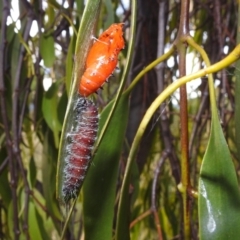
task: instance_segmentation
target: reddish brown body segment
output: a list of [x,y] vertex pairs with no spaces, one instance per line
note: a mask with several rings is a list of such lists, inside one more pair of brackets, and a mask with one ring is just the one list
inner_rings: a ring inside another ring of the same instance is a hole
[[76,123],[71,132],[67,136],[69,143],[67,146],[67,156],[65,160],[64,178],[64,182],[62,190],[65,203],[66,203],[72,198],[77,198],[78,194],[83,182],[90,163],[92,149],[96,139],[97,134],[99,117],[98,116],[98,111],[96,107],[93,102],[87,99],[80,98],[76,104],[74,111],[76,112],[76,117],[75,121]]
[[113,24],[105,31],[104,31],[94,43],[87,57],[86,64],[86,69],[80,81],[79,91],[80,95],[86,97],[95,92],[100,88],[112,73],[116,67],[118,60],[118,56],[120,52],[124,47],[123,30],[123,22],[118,24]]

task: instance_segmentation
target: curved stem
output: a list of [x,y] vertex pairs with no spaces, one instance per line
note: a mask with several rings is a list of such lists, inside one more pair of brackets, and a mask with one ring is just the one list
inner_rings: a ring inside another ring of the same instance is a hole
[[168,51],[168,52],[164,54],[160,57],[154,61],[146,67],[134,78],[132,82],[129,86],[127,90],[126,89],[125,93],[130,92],[131,92],[140,79],[149,71],[151,70],[160,63],[164,61],[170,57],[173,53],[175,48],[173,45]]
[[[183,77],[174,82],[165,89],[155,100],[151,105],[144,116],[135,136],[127,161],[126,167],[123,179],[122,187],[120,193],[119,205],[118,212],[118,217],[120,212],[125,211],[126,202],[128,195],[128,189],[130,178],[132,164],[135,159],[137,153],[138,147],[140,143],[147,126],[152,117],[155,112],[164,101],[175,91],[182,85],[195,79],[218,71],[228,66],[240,58],[240,43],[228,56],[219,62],[206,68],[199,71],[190,75]],[[119,222],[119,219],[116,220]]]
[[134,220],[132,221],[130,225],[130,230],[132,228],[139,222],[151,214],[152,214],[152,210],[150,209],[148,209],[148,210],[140,215]]
[[[210,61],[204,49],[196,43],[195,42],[191,36],[187,36],[186,40],[189,45],[190,45],[198,51],[202,57],[207,67],[210,67],[211,65]],[[214,84],[213,75],[211,74],[209,74],[208,77],[209,90],[210,100],[211,108],[212,112],[217,111],[217,109],[215,97],[215,93]],[[215,113],[214,115],[216,115]]]
[[[34,16],[34,12],[33,12],[31,4],[24,0],[22,3],[26,9],[27,15],[27,20],[23,36],[19,32],[18,35],[21,45],[20,49],[20,53],[18,61],[18,65],[16,69],[16,73],[14,81],[13,97],[12,120],[13,144],[13,151],[16,161],[19,165],[15,164],[15,181],[17,184],[18,178],[18,173],[17,169],[19,168],[23,178],[25,191],[24,207],[24,211],[23,230],[25,234],[25,239],[30,239],[28,228],[28,222],[29,200],[30,188],[27,179],[23,164],[22,159],[20,152],[20,140],[21,130],[22,126],[18,124],[21,124],[23,116],[20,116],[20,112],[19,103],[21,97],[19,88],[21,88],[20,84],[23,60],[27,53],[29,56],[28,60],[30,65],[29,70],[30,75],[34,75],[34,66],[31,57],[31,52],[27,44],[26,44],[30,36],[29,34],[31,29]],[[23,101],[23,110],[25,106]]]

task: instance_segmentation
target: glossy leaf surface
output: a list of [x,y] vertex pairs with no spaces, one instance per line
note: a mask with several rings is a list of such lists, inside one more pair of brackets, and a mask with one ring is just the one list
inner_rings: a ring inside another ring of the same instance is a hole
[[199,215],[200,235],[200,239],[204,240],[206,239],[210,240],[223,239],[238,239],[240,235],[240,197],[237,179],[235,170],[228,147],[223,134],[216,111],[212,121],[212,128],[208,147],[204,157],[200,174],[199,185]]

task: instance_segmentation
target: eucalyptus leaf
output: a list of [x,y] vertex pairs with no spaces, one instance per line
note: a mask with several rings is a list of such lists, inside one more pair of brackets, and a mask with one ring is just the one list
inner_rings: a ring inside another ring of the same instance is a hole
[[68,51],[66,61],[66,75],[65,79],[66,78],[65,82],[66,84],[67,93],[69,96],[71,82],[73,70],[73,61],[74,51],[76,43],[76,37],[74,34],[71,38],[70,44],[68,48]]
[[58,88],[58,83],[54,83],[46,93],[43,98],[42,104],[42,108],[43,116],[48,125],[53,132],[54,136],[55,144],[56,147],[58,147],[59,141],[59,136],[58,136],[62,126],[59,121],[58,116],[58,111],[57,113],[58,105],[58,94],[57,96]]
[[84,11],[83,17],[78,32],[75,53],[75,64],[73,68],[72,74],[72,78],[67,109],[65,115],[62,132],[59,151],[57,171],[57,198],[61,203],[64,202],[63,192],[62,191],[62,187],[64,183],[64,169],[66,165],[65,159],[66,155],[66,150],[68,142],[67,141],[67,134],[71,131],[74,119],[76,118],[75,112],[73,111],[74,105],[79,97],[80,97],[78,93],[79,76],[81,76],[84,70],[87,55],[92,43],[92,37],[95,30],[95,25],[96,25],[99,13],[101,1],[99,0],[91,0],[93,1],[88,1]]
[[[84,217],[85,239],[88,240],[108,240],[112,239],[112,230],[114,213],[116,189],[118,175],[119,161],[121,154],[121,147],[124,140],[127,123],[129,112],[129,108],[128,104],[129,94],[123,94],[121,97],[107,130],[94,158],[92,165],[89,170],[83,186],[83,205]],[[103,111],[100,117],[100,131],[103,126],[107,118],[113,102],[112,102]]]
[[42,219],[37,211],[33,202],[31,200],[29,203],[29,231],[31,238],[31,239],[38,240],[38,239],[41,240],[43,239],[46,240],[50,239],[47,234],[45,229],[44,228],[43,222]]
[[213,114],[211,133],[208,146],[204,157],[200,173],[199,184],[199,225],[200,227],[199,232],[201,240],[239,239],[240,233],[240,194],[235,170],[228,147],[221,128],[216,111]]
[[57,220],[60,220],[62,217],[58,207],[58,203],[55,197],[56,193],[55,192],[55,185],[56,167],[57,151],[54,147],[53,140],[50,136],[49,132],[46,132],[44,136],[43,149],[41,163],[42,163],[41,167],[42,171],[42,184],[45,202],[45,204],[50,214],[50,216],[54,216],[53,221],[58,232],[59,234],[61,231],[61,229],[59,225]]
[[40,52],[42,57],[44,61],[44,65],[49,68],[52,67],[55,60],[55,55],[54,40],[52,36],[47,36],[41,35],[40,42]]

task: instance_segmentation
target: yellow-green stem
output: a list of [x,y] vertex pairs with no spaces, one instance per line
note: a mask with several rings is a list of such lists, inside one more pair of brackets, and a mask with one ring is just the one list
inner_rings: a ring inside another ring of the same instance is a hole
[[131,92],[140,79],[149,71],[151,70],[160,63],[166,60],[172,55],[174,51],[174,47],[173,46],[166,52],[168,53],[166,53],[154,61],[142,70],[134,79],[128,88],[125,92]]
[[152,117],[155,112],[164,101],[176,90],[182,85],[193,80],[218,71],[228,66],[237,60],[240,56],[240,43],[228,56],[221,61],[215,64],[190,75],[181,78],[170,85],[159,95],[151,105],[144,116],[135,136],[128,158],[122,186],[120,195],[119,204],[119,208],[118,212],[121,212],[121,210],[124,210],[124,197],[128,195],[128,191],[129,181],[131,171],[131,167],[136,155],[140,142],[148,124]]
[[[211,65],[210,61],[204,49],[196,43],[195,42],[191,36],[187,36],[186,40],[189,45],[190,45],[198,51],[203,59],[207,67],[210,67]],[[208,78],[209,89],[210,101],[212,113],[216,113],[214,112],[218,110],[217,109],[215,97],[215,91],[214,86],[213,75],[209,73]],[[212,117],[217,116],[217,114],[212,114]]]

